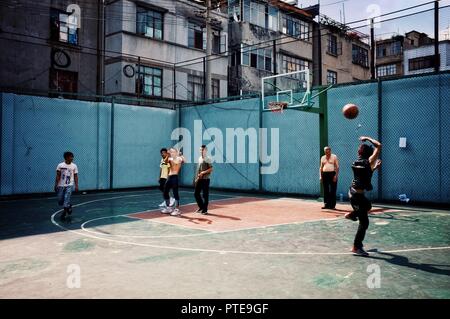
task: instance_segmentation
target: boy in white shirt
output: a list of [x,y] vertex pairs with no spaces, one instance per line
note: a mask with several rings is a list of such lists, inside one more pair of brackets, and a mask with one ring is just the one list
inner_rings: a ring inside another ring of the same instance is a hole
[[72,211],[71,199],[71,195],[74,188],[77,193],[78,189],[78,170],[77,165],[73,163],[74,156],[72,152],[64,152],[64,162],[58,164],[56,171],[56,176],[54,189],[57,194],[58,199],[58,203],[60,206],[63,205],[64,210],[61,216],[61,220],[65,220],[67,215],[71,215]]

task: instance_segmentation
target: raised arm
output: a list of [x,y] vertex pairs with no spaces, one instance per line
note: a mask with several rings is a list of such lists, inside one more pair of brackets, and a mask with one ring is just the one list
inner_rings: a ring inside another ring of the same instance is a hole
[[376,164],[380,154],[382,145],[380,142],[372,138],[364,136],[363,136],[359,139],[363,142],[368,141],[373,144],[375,148],[374,152],[371,157],[370,155],[369,161],[373,170],[375,170],[377,168]]

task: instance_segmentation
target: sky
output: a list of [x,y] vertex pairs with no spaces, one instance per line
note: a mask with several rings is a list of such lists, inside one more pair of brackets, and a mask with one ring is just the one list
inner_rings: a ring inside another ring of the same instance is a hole
[[[341,22],[343,19],[343,5],[345,8],[345,19],[346,23],[369,18],[371,14],[374,15],[383,14],[413,6],[429,2],[429,0],[334,0],[320,0],[321,6],[321,13]],[[386,38],[390,37],[396,33],[403,34],[408,31],[415,30],[426,33],[433,37],[434,33],[434,14],[431,10],[430,12],[423,13],[390,21],[381,22],[377,27],[375,31],[377,38]],[[440,22],[439,26],[441,31],[449,30],[450,24],[450,8],[440,9]],[[380,19],[386,19],[434,8],[434,4],[429,4],[424,6],[400,13],[387,16]],[[299,0],[299,6],[307,7],[318,3],[318,0]],[[450,5],[450,0],[440,0],[440,7],[442,7]],[[369,28],[365,27],[357,30],[365,33],[369,32]],[[364,22],[350,25],[353,27],[364,25]]]

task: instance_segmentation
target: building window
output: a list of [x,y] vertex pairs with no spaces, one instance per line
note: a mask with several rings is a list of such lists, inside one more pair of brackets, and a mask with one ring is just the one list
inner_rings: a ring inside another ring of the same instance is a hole
[[332,85],[337,84],[337,72],[331,71],[332,70],[327,70],[327,83],[328,85]]
[[68,93],[78,93],[77,87],[78,81],[78,72],[72,72],[64,70],[56,69],[51,68],[50,71],[50,78],[49,80],[50,84],[49,86],[51,91],[63,92]]
[[282,18],[282,31],[283,33],[306,41],[310,41],[311,35],[311,30],[310,25],[309,23],[293,17],[289,15],[283,13]]
[[211,96],[213,99],[217,99],[220,98],[220,80],[218,79],[212,79],[211,86],[211,92],[212,92]]
[[278,23],[278,12],[279,12],[277,8],[272,6],[268,6],[267,23],[267,28],[274,31],[278,31],[279,28]]
[[242,65],[246,65],[252,67],[262,70],[264,70],[272,72],[272,49],[254,49],[250,47],[242,48]]
[[188,30],[188,46],[192,48],[202,49],[206,49],[206,36],[204,36],[205,30],[204,31],[205,28],[199,25],[193,23],[189,23]]
[[433,54],[432,56],[428,56],[411,59],[409,61],[409,71],[413,71],[418,70],[433,68],[434,66],[435,57]]
[[397,73],[397,68],[396,64],[392,64],[390,65],[385,65],[377,67],[377,76],[380,77],[396,75]]
[[244,4],[244,20],[250,23],[261,27],[267,29],[278,31],[278,12],[279,12],[277,8],[266,4],[254,1],[248,0],[243,0]]
[[396,41],[388,44],[382,44],[377,46],[377,57],[380,58],[391,56],[400,55],[402,52],[402,45],[400,41]]
[[78,23],[76,15],[69,15],[65,12],[61,10],[55,9],[51,9],[50,16],[50,24],[51,39],[57,41],[64,42],[75,45],[78,45]]
[[337,56],[338,55],[337,38],[335,35],[329,34],[328,38],[327,49],[327,53]]
[[240,21],[241,19],[240,0],[228,0],[228,15],[230,19],[234,19],[231,21]]
[[200,76],[188,75],[188,86],[187,99],[190,101],[199,101],[204,100],[204,81],[203,77]]
[[[212,53],[214,54],[218,54],[226,52],[226,34],[222,34],[221,31],[217,30],[212,30],[212,36],[213,34],[212,41]],[[204,32],[203,36],[204,38],[203,45],[203,49],[207,50],[206,49],[206,35]]]
[[147,37],[158,39],[163,39],[163,14],[159,12],[139,7],[137,7],[137,16],[136,20],[137,24],[136,29],[138,34],[144,35]]
[[[288,73],[305,70],[307,68],[309,68],[309,62],[305,60],[285,55],[282,55],[282,72],[284,73]],[[293,77],[298,78],[304,80],[304,74],[299,73]]]
[[138,92],[144,95],[148,96],[152,96],[161,97],[162,95],[162,69],[150,67],[140,66],[138,72],[139,83]]
[[368,51],[368,50],[359,46],[353,44],[352,49],[352,62],[359,65],[367,68],[369,66]]

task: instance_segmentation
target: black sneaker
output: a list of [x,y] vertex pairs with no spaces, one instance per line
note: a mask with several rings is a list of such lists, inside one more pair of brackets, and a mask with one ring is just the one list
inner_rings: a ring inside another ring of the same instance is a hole
[[350,251],[353,252],[355,256],[369,257],[368,256],[370,255],[362,248],[358,248],[352,247],[354,248]]
[[68,215],[71,215],[72,213],[72,206],[70,205],[67,210]]
[[346,213],[345,216],[346,219],[349,219],[353,221],[357,221],[357,217],[353,214],[355,213],[353,212],[349,213]]
[[208,214],[208,211],[202,211],[201,214],[206,215]]
[[66,219],[66,214],[67,213],[63,212],[60,217],[60,218],[61,221],[65,221]]
[[195,212],[198,213],[202,213],[203,210],[200,208]]

